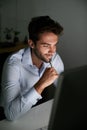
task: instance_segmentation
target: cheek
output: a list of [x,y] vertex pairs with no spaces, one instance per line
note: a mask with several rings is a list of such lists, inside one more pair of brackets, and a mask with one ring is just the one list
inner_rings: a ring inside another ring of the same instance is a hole
[[53,52],[56,52],[57,49],[56,45],[53,49]]
[[44,54],[50,51],[49,50],[48,48],[39,48],[39,52],[43,54]]
[[56,46],[54,49],[55,53],[57,49],[57,48]]

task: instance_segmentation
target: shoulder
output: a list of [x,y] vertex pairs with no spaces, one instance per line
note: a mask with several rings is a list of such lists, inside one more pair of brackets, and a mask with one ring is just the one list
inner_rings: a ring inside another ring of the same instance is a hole
[[58,62],[63,63],[61,56],[57,53],[55,53],[52,58],[53,62],[56,62],[54,61]]
[[7,58],[6,63],[9,64],[19,64],[20,63],[21,64],[22,59],[25,52],[25,47],[24,49],[20,49],[20,50],[12,54]]
[[64,65],[63,61],[61,57],[58,53],[55,53],[52,59],[53,66],[54,66],[56,70],[60,73],[64,71]]
[[22,58],[25,52],[25,49],[22,49],[18,51],[8,57],[5,62],[3,66],[3,75],[5,75],[9,73],[9,74],[12,73],[13,73],[14,76],[16,72],[18,74],[23,67],[22,62]]

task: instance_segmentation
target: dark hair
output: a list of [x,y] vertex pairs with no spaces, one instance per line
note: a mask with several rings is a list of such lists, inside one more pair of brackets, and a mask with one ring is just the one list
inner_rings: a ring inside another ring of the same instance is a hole
[[35,42],[38,40],[39,40],[39,34],[46,32],[52,32],[57,35],[60,35],[62,33],[63,29],[63,27],[57,22],[52,19],[48,16],[40,16],[32,18],[28,26],[29,38]]

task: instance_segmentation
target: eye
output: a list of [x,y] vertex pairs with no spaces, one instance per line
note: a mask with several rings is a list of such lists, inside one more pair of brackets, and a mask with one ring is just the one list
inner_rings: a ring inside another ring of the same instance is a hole
[[44,45],[42,46],[47,48],[51,45],[47,44],[43,44]]
[[42,45],[45,47],[49,47],[49,45]]

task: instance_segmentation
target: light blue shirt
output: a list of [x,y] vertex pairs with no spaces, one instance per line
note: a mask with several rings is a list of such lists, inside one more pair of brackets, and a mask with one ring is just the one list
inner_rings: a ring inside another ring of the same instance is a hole
[[[42,99],[42,96],[35,90],[34,86],[35,84],[40,78],[43,74],[46,68],[51,66],[49,65],[51,64],[44,62],[41,68],[42,69],[38,69],[35,65],[33,65],[31,56],[31,52],[30,48],[25,48],[20,50],[9,57],[7,59],[4,65],[2,77],[2,91],[3,97],[2,99],[5,112],[6,118],[9,120],[14,120],[18,118],[28,111],[30,108],[38,102],[38,100]],[[55,68],[59,75],[64,69],[64,66],[62,61],[60,57],[57,53],[55,53],[52,58],[52,64],[54,68]],[[56,85],[56,80],[54,84]]]

